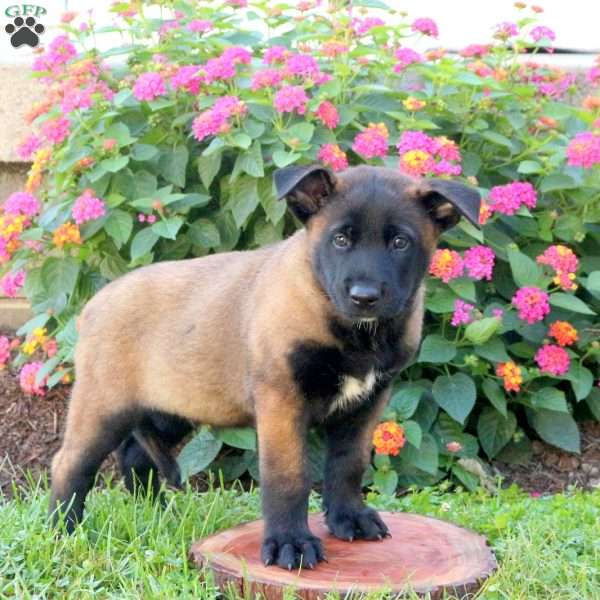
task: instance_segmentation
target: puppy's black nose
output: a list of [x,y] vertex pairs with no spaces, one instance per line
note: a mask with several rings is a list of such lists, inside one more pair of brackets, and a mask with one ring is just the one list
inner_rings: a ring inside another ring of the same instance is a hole
[[350,297],[353,303],[361,308],[372,307],[378,302],[381,296],[380,291],[376,286],[367,284],[353,284],[349,291]]

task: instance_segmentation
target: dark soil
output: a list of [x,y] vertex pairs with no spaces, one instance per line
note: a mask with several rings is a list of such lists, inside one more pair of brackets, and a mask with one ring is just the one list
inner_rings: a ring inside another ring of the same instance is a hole
[[[0,495],[12,495],[12,486],[25,484],[27,471],[35,478],[47,473],[53,456],[60,445],[60,438],[65,419],[69,388],[64,386],[53,389],[43,398],[31,398],[21,393],[17,374],[5,369],[0,371]],[[535,494],[556,493],[572,485],[587,489],[600,487],[600,422],[582,423],[582,455],[576,455],[561,451],[542,442],[534,441],[534,457],[527,465],[511,465],[504,463],[495,463],[495,467],[505,478],[505,484],[515,482],[525,490]],[[104,469],[114,470],[114,460],[107,460],[104,465]]]

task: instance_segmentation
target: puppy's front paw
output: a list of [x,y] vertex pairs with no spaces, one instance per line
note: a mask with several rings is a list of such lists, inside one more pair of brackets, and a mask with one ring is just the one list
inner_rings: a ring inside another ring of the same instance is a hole
[[364,507],[360,509],[348,509],[341,507],[335,510],[331,510],[327,513],[326,520],[328,526],[332,534],[341,539],[351,541],[355,539],[376,540],[380,540],[390,535],[389,530],[376,511],[368,507]]
[[298,534],[284,533],[267,536],[263,541],[261,555],[263,563],[267,566],[274,564],[282,568],[290,570],[300,568],[298,567],[313,569],[319,561],[325,560],[321,540],[307,532]]

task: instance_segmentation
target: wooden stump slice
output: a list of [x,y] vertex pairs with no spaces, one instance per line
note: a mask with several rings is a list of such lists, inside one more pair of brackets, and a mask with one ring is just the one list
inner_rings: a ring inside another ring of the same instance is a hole
[[222,590],[232,587],[246,597],[253,598],[255,593],[261,593],[269,600],[282,598],[284,589],[293,587],[298,597],[311,600],[322,598],[327,592],[337,591],[341,594],[386,591],[397,594],[411,590],[421,594],[429,592],[432,598],[439,598],[444,590],[462,595],[476,591],[497,566],[495,558],[483,537],[471,531],[437,519],[406,513],[380,513],[393,536],[380,541],[342,541],[329,534],[322,515],[311,515],[309,521],[312,532],[323,540],[328,562],[319,564],[314,570],[302,569],[289,572],[275,566],[265,567],[260,560],[260,549],[263,531],[263,520],[246,523],[196,542],[190,550],[190,557],[198,567],[213,571],[217,583]]

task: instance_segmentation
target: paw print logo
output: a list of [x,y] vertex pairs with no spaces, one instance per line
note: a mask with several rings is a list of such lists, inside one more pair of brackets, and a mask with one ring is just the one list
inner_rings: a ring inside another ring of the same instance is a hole
[[41,23],[36,23],[36,19],[30,16],[24,19],[18,15],[12,23],[5,25],[5,32],[10,35],[10,39],[11,45],[15,48],[25,45],[32,47],[36,47],[39,43],[39,35],[44,34],[45,28]]

